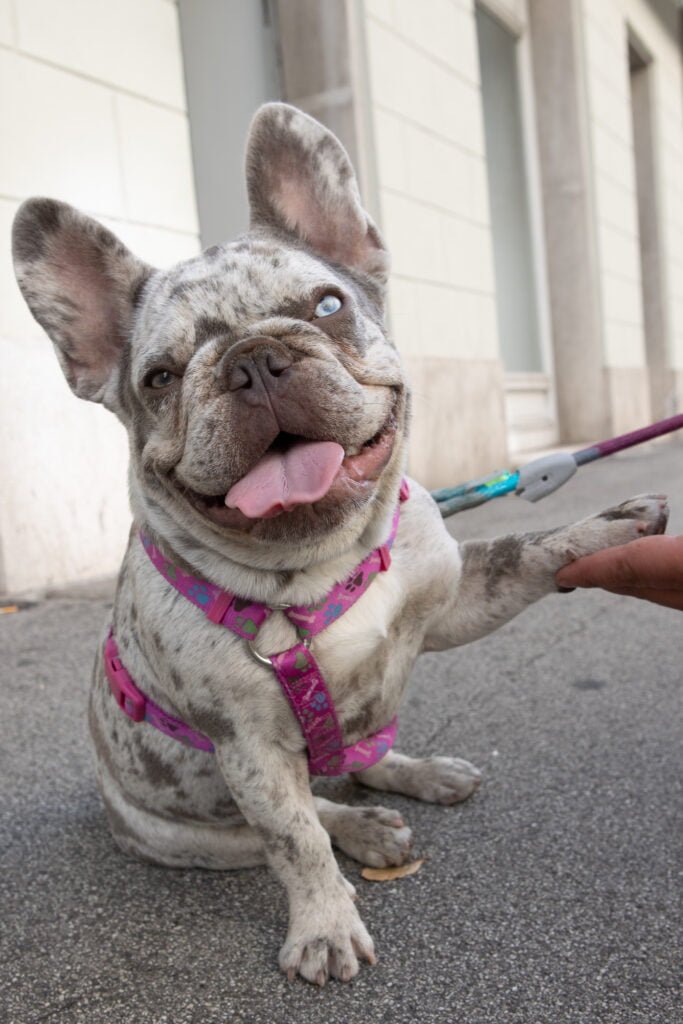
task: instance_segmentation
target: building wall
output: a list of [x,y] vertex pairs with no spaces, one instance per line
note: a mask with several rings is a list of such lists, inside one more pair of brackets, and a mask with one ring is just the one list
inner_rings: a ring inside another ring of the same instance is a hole
[[[125,479],[125,433],[108,412],[71,396],[44,334],[31,319],[13,280],[8,241],[12,217],[23,198],[42,193],[66,200],[99,217],[143,258],[162,266],[197,252],[198,232],[177,8],[172,0],[64,0],[57,17],[51,0],[0,0],[0,432],[0,592],[16,592],[111,574],[119,561],[129,521]],[[389,323],[412,379],[414,400],[410,470],[429,487],[453,483],[506,464],[505,380],[499,349],[474,0],[351,0],[328,7],[313,0],[278,0],[284,95],[327,122],[343,136],[359,167],[366,204],[381,226],[393,255]],[[486,0],[486,8],[531,41],[541,157],[545,230],[561,439],[579,443],[645,422],[652,404],[645,329],[648,310],[642,299],[638,214],[626,42],[630,30],[652,55],[653,143],[665,380],[683,409],[683,79],[674,0]]]
[[[598,4],[582,0],[586,77],[596,217],[604,355],[613,432],[622,432],[647,422],[658,402],[651,400],[649,375],[657,370],[648,364],[642,284],[639,220],[627,44],[629,31],[645,46],[651,60],[653,131],[652,143],[655,166],[654,197],[641,197],[641,201],[654,202],[648,216],[656,217],[661,250],[659,287],[665,308],[656,328],[663,334],[670,368],[680,361],[681,337],[681,309],[683,233],[674,223],[676,207],[680,213],[683,190],[683,126],[681,60],[674,5],[643,0],[606,0]],[[674,410],[674,396],[662,396],[660,415]]]
[[645,344],[638,218],[626,29],[621,2],[612,1],[597,5],[582,0],[586,76],[598,251],[598,265],[605,373],[611,410],[611,429],[618,434],[646,422],[651,417]]
[[59,5],[58,15],[51,0],[0,0],[0,386],[0,480],[0,592],[16,592],[111,574],[120,560],[128,529],[125,434],[115,419],[100,407],[77,400],[68,389],[46,336],[31,318],[13,279],[9,243],[11,221],[21,200],[39,193],[68,201],[102,220],[141,256],[156,265],[167,265],[197,252],[197,224],[176,6],[169,0],[70,0]]
[[661,0],[649,3],[644,0],[619,0],[625,22],[652,53],[654,143],[662,253],[661,268],[669,365],[680,380],[676,395],[677,411],[683,410],[683,57],[681,43],[681,12],[676,16],[671,9],[674,5]]
[[642,368],[646,361],[644,346],[638,223],[626,32],[620,3],[610,1],[596,5],[583,0],[585,62],[596,213],[604,338],[604,354],[606,367]]
[[[681,57],[676,6],[671,0],[483,0],[487,9],[520,35],[531,31],[541,149],[545,146],[544,190],[548,284],[551,298],[561,442],[579,443],[632,428],[675,408],[673,386],[681,374],[683,160]],[[495,291],[473,0],[358,0],[363,10],[376,167],[377,211],[394,260],[389,299],[391,327],[415,384],[415,415],[411,461],[413,472],[431,486],[488,470],[505,459],[504,387],[495,319]],[[630,84],[627,49],[628,32],[636,33],[652,55],[654,127],[653,149],[658,188],[657,222],[661,229],[661,306],[662,366],[656,367],[646,342]],[[467,438],[444,446],[435,452],[435,438]],[[576,138],[565,142],[567,112]]]
[[[650,418],[674,413],[683,396],[675,395],[674,371],[681,359],[681,252],[683,248],[680,215],[683,186],[683,127],[681,61],[675,5],[657,0],[605,0],[599,4],[581,0],[588,109],[598,267],[597,289],[611,430],[617,434],[646,423]],[[629,33],[635,34],[651,58],[653,134],[651,139],[655,176],[652,186],[656,194],[640,198],[649,205],[648,216],[656,218],[658,291],[664,308],[656,311],[654,344],[663,349],[660,357],[669,372],[661,380],[657,356],[646,348],[646,311],[643,299],[639,217],[632,116],[632,101],[627,46]]]
[[458,0],[429,0],[428,5],[395,0],[364,0],[370,111],[375,137],[377,204],[382,228],[391,252],[390,327],[413,382],[414,408],[410,464],[412,472],[428,486],[444,485],[505,462],[506,452],[501,361],[498,348],[492,252],[488,204],[476,30],[472,4]]

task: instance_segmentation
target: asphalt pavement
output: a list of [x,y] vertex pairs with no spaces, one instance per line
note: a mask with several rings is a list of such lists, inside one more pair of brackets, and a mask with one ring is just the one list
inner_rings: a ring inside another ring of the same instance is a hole
[[[339,858],[358,890],[360,911],[376,943],[380,961],[347,985],[332,982],[322,990],[286,979],[277,971],[277,952],[287,926],[285,893],[265,869],[222,873],[157,868],[125,859],[110,839],[94,782],[85,723],[86,691],[96,636],[111,599],[101,590],[66,594],[0,617],[0,794],[0,1020],[9,1024],[310,1024],[680,1024],[683,1020],[683,802],[682,613],[598,592],[551,596],[493,635],[458,651],[420,658],[401,718],[398,748],[415,756],[436,753],[464,756],[484,770],[483,787],[470,801],[451,809],[363,790],[344,780],[324,784],[323,791],[360,803],[397,806],[414,828],[416,851],[428,859],[417,875],[387,884],[360,880],[358,864]],[[558,525],[645,491],[667,491],[673,500],[672,532],[683,532],[683,445],[672,442],[587,466],[559,492],[534,507],[512,496],[452,518],[451,529],[461,538]]]

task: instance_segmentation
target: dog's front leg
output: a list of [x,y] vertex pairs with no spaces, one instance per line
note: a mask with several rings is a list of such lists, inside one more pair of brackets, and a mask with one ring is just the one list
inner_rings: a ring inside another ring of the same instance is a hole
[[471,642],[495,630],[541,597],[558,590],[553,578],[561,567],[575,559],[607,547],[623,544],[645,535],[664,532],[668,517],[667,499],[660,495],[642,495],[570,526],[538,533],[515,534],[488,541],[467,542],[462,546],[460,576],[451,597],[435,610],[427,630],[424,650],[443,649]]
[[323,985],[329,976],[348,982],[359,970],[359,958],[375,963],[373,942],[363,924],[352,900],[354,888],[343,878],[333,854],[329,836],[319,821],[310,788],[307,762],[304,754],[291,754],[282,749],[260,743],[250,734],[249,743],[236,740],[217,746],[217,756],[228,785],[244,816],[262,840],[269,863],[286,888],[289,899],[289,930],[279,957],[280,966],[292,980],[298,973],[309,981]]

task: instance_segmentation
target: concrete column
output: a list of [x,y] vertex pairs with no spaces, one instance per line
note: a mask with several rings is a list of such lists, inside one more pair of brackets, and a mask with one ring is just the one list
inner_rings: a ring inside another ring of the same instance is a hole
[[585,93],[584,57],[579,0],[528,0],[547,252],[549,289],[560,439],[567,444],[604,436],[609,432],[610,420],[603,352],[595,218],[591,185],[588,114]]
[[656,420],[672,414],[674,399],[674,384],[670,363],[670,339],[666,300],[664,294],[666,267],[660,228],[659,176],[657,172],[655,143],[652,120],[652,64],[640,61],[631,46],[631,68],[630,77],[638,211],[645,337],[649,372],[650,398],[652,414]]
[[281,98],[282,88],[279,80],[275,15],[272,3],[252,0],[203,0],[179,0],[178,5],[201,238],[204,247],[225,242],[246,230],[249,219],[244,172],[244,142],[252,116],[260,103]]

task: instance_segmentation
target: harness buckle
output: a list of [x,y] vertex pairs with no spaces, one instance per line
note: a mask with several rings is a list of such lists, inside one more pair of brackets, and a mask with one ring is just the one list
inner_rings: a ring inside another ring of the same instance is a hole
[[120,709],[135,722],[143,721],[145,717],[146,698],[137,687],[128,672],[122,664],[118,655],[118,647],[110,630],[104,649],[104,670],[112,693]]
[[385,544],[377,548],[380,562],[380,571],[385,572],[391,567],[391,555],[389,546]]
[[232,603],[234,595],[226,591],[220,591],[206,612],[207,618],[215,624],[222,624],[223,617]]

